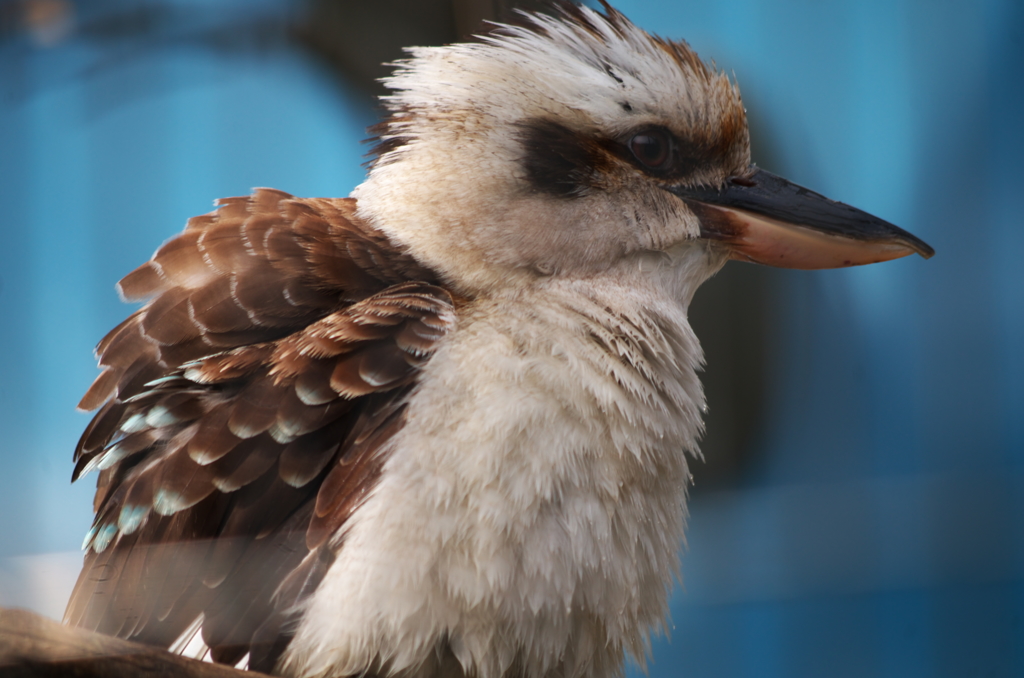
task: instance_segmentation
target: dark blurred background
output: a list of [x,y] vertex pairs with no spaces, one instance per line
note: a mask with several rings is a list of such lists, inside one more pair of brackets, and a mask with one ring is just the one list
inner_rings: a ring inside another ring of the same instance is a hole
[[[755,160],[763,167],[899,224],[933,244],[939,254],[845,271],[792,272],[732,263],[698,293],[691,315],[708,357],[706,463],[696,463],[689,542],[672,610],[671,638],[656,640],[649,672],[655,677],[1022,676],[1024,667],[1024,289],[1021,157],[1024,152],[1024,4],[1017,0],[915,0],[652,2],[622,0],[616,5],[643,28],[682,39],[738,78],[750,116]],[[70,487],[71,451],[88,418],[73,407],[96,373],[90,347],[131,310],[117,300],[113,285],[217,197],[245,194],[254,186],[271,186],[301,195],[345,196],[363,177],[365,127],[376,120],[380,78],[405,45],[448,43],[484,29],[483,21],[507,17],[512,6],[544,7],[510,0],[135,0],[0,0],[0,562],[0,605],[23,605],[59,617],[80,563],[78,545],[90,522],[91,478]]]

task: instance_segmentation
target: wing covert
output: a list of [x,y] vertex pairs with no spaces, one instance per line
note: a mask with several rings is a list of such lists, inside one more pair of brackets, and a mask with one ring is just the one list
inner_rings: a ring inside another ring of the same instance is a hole
[[160,247],[150,261],[128,274],[117,286],[124,300],[149,302],[109,333],[95,349],[103,371],[80,402],[80,409],[94,410],[115,395],[122,399],[138,393],[144,384],[182,363],[223,350],[279,338],[345,304],[352,303],[392,285],[412,280],[436,283],[436,275],[356,217],[354,199],[300,199],[274,189],[257,189],[253,196],[222,199],[216,211],[189,220],[186,230]]
[[191,220],[186,231],[160,248],[152,260],[121,281],[125,298],[151,300],[110,333],[96,348],[104,371],[82,400],[82,407],[100,408],[78,445],[74,478],[97,469],[96,517],[85,543],[86,561],[65,616],[68,623],[168,647],[201,617],[203,639],[215,660],[233,663],[249,652],[251,667],[269,670],[287,642],[294,605],[315,589],[334,556],[330,538],[371,491],[384,463],[387,443],[400,428],[421,367],[457,321],[451,295],[433,282],[436,276],[355,219],[352,200],[302,200],[263,188],[249,198],[228,198],[216,212]]

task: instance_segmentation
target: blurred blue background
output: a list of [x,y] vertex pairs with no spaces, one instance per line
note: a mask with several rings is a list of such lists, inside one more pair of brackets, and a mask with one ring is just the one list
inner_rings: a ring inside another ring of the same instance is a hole
[[[759,420],[743,464],[706,490],[698,467],[681,585],[672,602],[671,638],[655,640],[649,674],[657,677],[1024,676],[1024,280],[1020,158],[1024,155],[1024,3],[1008,0],[814,2],[799,0],[659,3],[621,0],[616,6],[648,31],[688,40],[704,58],[737,76],[765,168],[887,219],[927,240],[939,253],[929,262],[916,257],[859,269],[817,272],[771,271],[764,304],[766,360]],[[76,549],[90,522],[91,478],[70,487],[71,452],[89,417],[73,408],[96,373],[91,347],[131,310],[116,297],[113,285],[217,197],[245,194],[254,186],[271,186],[301,195],[346,195],[363,177],[364,128],[376,119],[372,99],[357,71],[348,84],[303,42],[258,29],[232,42],[240,15],[257,28],[301,21],[302,4],[279,2],[85,2],[20,0],[0,6],[0,405],[0,605],[25,605],[59,617],[81,559]],[[142,41],[103,17],[157,7],[173,20],[146,25]]]

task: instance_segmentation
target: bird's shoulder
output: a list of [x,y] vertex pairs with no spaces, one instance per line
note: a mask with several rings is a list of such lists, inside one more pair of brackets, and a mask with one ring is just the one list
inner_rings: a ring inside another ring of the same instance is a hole
[[146,303],[99,342],[97,353],[102,371],[79,406],[98,411],[76,447],[74,478],[98,470],[94,523],[86,541],[86,563],[66,613],[69,623],[167,646],[202,618],[202,638],[216,660],[235,662],[247,652],[266,670],[286,643],[287,612],[315,587],[333,556],[330,541],[373,486],[385,459],[386,444],[403,425],[406,404],[422,367],[456,323],[456,303],[431,270],[358,217],[353,199],[299,199],[280,191],[260,188],[250,196],[220,200],[216,211],[190,220],[186,228],[118,284],[124,298]]

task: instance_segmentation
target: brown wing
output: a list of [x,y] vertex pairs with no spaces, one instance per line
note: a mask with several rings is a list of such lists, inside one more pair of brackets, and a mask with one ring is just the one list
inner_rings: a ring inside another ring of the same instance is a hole
[[203,638],[217,661],[233,663],[249,652],[251,667],[269,670],[287,643],[294,605],[315,588],[335,555],[327,538],[338,530],[373,485],[383,463],[385,444],[402,425],[405,405],[420,368],[455,321],[451,296],[432,282],[435,276],[355,219],[353,200],[302,200],[264,188],[251,197],[226,199],[219,210],[190,221],[186,232],[164,245],[150,261],[120,282],[125,297],[152,299],[100,342],[98,352],[104,371],[81,401],[84,408],[102,407],[78,443],[75,477],[97,468],[96,518],[85,543],[86,561],[65,615],[68,623],[168,647],[201,616]]

